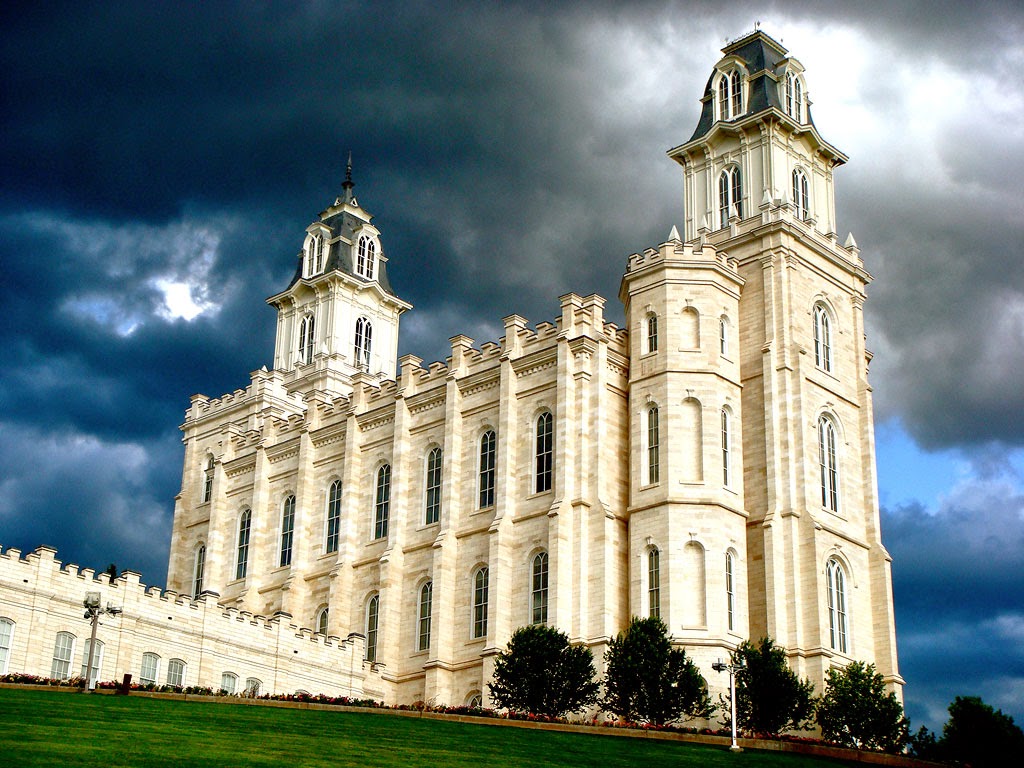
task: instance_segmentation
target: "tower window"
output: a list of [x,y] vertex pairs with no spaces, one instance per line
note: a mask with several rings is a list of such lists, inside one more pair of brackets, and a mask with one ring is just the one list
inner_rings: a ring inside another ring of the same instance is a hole
[[372,326],[369,320],[365,317],[361,317],[356,320],[354,348],[355,367],[365,370],[369,369],[370,364],[372,341]]
[[658,483],[660,479],[660,414],[658,406],[651,406],[647,412],[647,478],[648,484]]
[[315,319],[312,314],[308,314],[303,317],[300,325],[298,357],[300,364],[309,364],[313,359],[315,340]]
[[341,506],[341,494],[342,486],[340,481],[334,481],[330,487],[328,498],[325,553],[333,553],[338,551],[340,526]]
[[236,554],[236,566],[235,579],[242,579],[246,577],[251,525],[251,509],[246,509],[242,514],[239,520]]
[[807,177],[802,169],[794,169],[792,176],[792,198],[795,211],[797,218],[801,220],[806,220],[809,216],[809,187]]
[[735,599],[734,584],[734,560],[732,552],[726,552],[725,559],[726,596],[727,600],[727,627],[730,632],[734,630]]
[[430,452],[427,459],[426,476],[426,487],[425,502],[426,506],[425,523],[430,525],[439,521],[441,505],[442,461],[442,451],[440,447],[435,447]]
[[825,416],[821,416],[818,421],[819,465],[820,471],[821,503],[824,508],[833,512],[838,512],[839,506],[838,500],[839,488],[839,471],[837,459],[837,443],[836,430],[832,420]]
[[295,495],[289,495],[285,500],[283,505],[282,514],[279,566],[283,567],[291,565],[294,533],[295,503]]
[[418,651],[425,651],[430,649],[430,640],[432,613],[432,594],[433,590],[432,581],[428,581],[422,587],[420,591],[419,604],[418,637],[417,646]]
[[374,539],[386,538],[388,534],[390,499],[391,466],[385,463],[377,472],[374,533]]
[[202,502],[205,503],[210,501],[212,496],[212,488],[214,476],[214,470],[215,464],[213,456],[209,456],[206,467],[204,471],[204,482],[202,498]]
[[843,566],[833,558],[828,561],[826,568],[827,590],[830,636],[830,644],[832,648],[842,653],[848,653],[848,633],[846,599],[846,578]]
[[379,594],[374,594],[367,603],[366,618],[366,626],[365,659],[370,662],[375,662],[378,640],[378,627],[380,600]]
[[193,598],[198,598],[203,590],[206,550],[205,545],[200,544],[196,549],[194,561]]
[[323,607],[317,614],[315,623],[317,632],[323,635],[327,635],[328,630],[329,610],[327,607]]
[[738,167],[732,166],[723,170],[719,177],[719,220],[721,229],[727,227],[734,208],[736,217],[742,218],[742,187],[740,171]]
[[534,557],[532,565],[531,606],[531,624],[546,624],[548,619],[548,556],[547,552],[541,552]]
[[647,315],[646,320],[647,332],[646,336],[647,346],[646,353],[652,353],[658,351],[658,318],[656,313],[652,312]]
[[718,120],[734,120],[742,114],[742,100],[741,77],[737,70],[722,74],[718,83]]
[[551,412],[545,412],[538,417],[536,424],[536,455],[535,492],[539,493],[551,490],[553,470],[553,420]]
[[813,326],[814,344],[815,366],[826,372],[832,372],[833,367],[831,329],[831,318],[827,309],[821,304],[815,304],[813,311]]
[[802,105],[803,99],[801,79],[794,72],[787,73],[785,89],[785,111],[799,123],[803,123],[803,114]]
[[727,317],[721,316],[719,322],[720,355],[724,357],[728,355],[729,351],[729,341],[728,334],[729,326]]
[[649,617],[660,618],[660,552],[658,548],[652,547],[648,553],[648,601]]
[[472,638],[482,638],[487,636],[489,588],[489,570],[487,566],[483,566],[476,571],[473,581],[473,619]]
[[366,235],[364,235],[359,238],[357,249],[357,256],[356,273],[360,276],[370,280],[374,279],[376,255],[376,244],[373,239]]
[[324,244],[322,235],[318,234],[310,235],[307,246],[304,261],[304,277],[308,278],[321,273],[324,268]]
[[731,455],[730,432],[730,415],[728,409],[722,409],[720,413],[721,427],[723,486],[729,487],[731,478]]
[[493,430],[489,430],[481,436],[480,449],[479,476],[479,509],[485,509],[495,505],[495,476],[496,454],[496,435]]

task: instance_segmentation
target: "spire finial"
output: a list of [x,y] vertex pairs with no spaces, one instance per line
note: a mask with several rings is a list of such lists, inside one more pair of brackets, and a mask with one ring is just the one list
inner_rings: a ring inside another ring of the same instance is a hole
[[343,184],[344,191],[344,198],[345,202],[351,202],[353,198],[352,191],[354,184],[352,180],[352,153],[349,149],[348,155],[345,180]]

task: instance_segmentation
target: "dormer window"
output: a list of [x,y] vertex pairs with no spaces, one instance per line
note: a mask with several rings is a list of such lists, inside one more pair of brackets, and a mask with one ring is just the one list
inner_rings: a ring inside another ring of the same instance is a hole
[[799,123],[803,123],[803,90],[802,83],[798,75],[792,72],[786,74],[785,89],[785,111]]
[[324,268],[324,244],[322,235],[315,234],[310,236],[305,250],[303,276],[308,278],[321,273]]
[[374,279],[376,255],[376,243],[371,237],[364,235],[359,238],[357,248],[357,255],[356,272],[358,276],[363,277],[369,280]]
[[734,70],[721,74],[718,84],[718,120],[732,120],[742,115],[742,101],[741,78],[739,71]]

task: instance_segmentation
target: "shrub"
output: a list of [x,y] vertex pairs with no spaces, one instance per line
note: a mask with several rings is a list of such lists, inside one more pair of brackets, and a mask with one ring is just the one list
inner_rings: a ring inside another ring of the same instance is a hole
[[882,675],[876,672],[874,665],[856,661],[841,669],[831,669],[826,672],[825,691],[817,706],[816,717],[824,739],[846,746],[895,752],[900,751],[909,739],[909,722],[904,715],[902,706],[894,693],[886,690]]

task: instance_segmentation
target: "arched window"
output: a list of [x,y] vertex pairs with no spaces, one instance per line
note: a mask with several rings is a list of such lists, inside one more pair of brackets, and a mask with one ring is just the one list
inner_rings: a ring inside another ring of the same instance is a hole
[[70,663],[72,658],[75,636],[68,632],[59,632],[56,637],[51,668],[50,678],[61,680],[68,678],[70,675]]
[[731,444],[730,415],[728,410],[723,408],[720,413],[723,482],[723,486],[729,487],[731,479]]
[[14,622],[6,618],[0,618],[0,675],[7,674],[14,633]]
[[488,616],[489,582],[489,570],[487,566],[482,566],[475,573],[473,579],[473,613],[472,638],[482,638],[487,636]]
[[282,509],[282,513],[279,566],[283,567],[291,565],[293,544],[294,530],[295,506],[296,500],[294,495],[289,495],[284,501]]
[[333,553],[338,551],[339,545],[342,486],[340,480],[335,480],[330,487],[328,496],[325,553]]
[[365,317],[361,317],[356,320],[354,346],[354,358],[356,367],[365,370],[369,369],[370,364],[372,341],[372,326],[369,320]]
[[308,314],[303,317],[300,325],[298,357],[300,364],[309,364],[313,358],[315,342],[315,320],[313,314]]
[[239,520],[236,553],[236,564],[235,579],[242,579],[246,577],[252,514],[250,509],[246,509],[242,514]]
[[375,594],[369,599],[366,610],[365,657],[366,661],[372,662],[376,662],[376,656],[378,637],[378,624],[380,601],[379,594]]
[[160,656],[155,653],[147,652],[142,655],[142,661],[139,682],[142,684],[156,684],[158,677]]
[[660,413],[658,407],[652,405],[647,412],[647,484],[654,484],[660,482]]
[[437,523],[440,517],[441,501],[442,461],[442,451],[441,447],[435,447],[429,453],[427,458],[426,471],[425,518],[425,524]]
[[204,473],[204,482],[202,499],[202,503],[210,502],[212,495],[212,488],[214,476],[214,470],[215,462],[213,456],[209,456]]
[[251,677],[246,679],[245,686],[245,696],[254,698],[259,696],[262,686],[262,682],[257,678]]
[[170,659],[167,665],[167,685],[173,686],[177,688],[184,687],[185,680],[186,666],[185,662],[180,659]]
[[310,236],[307,247],[305,261],[304,277],[310,277],[322,272],[324,267],[324,247],[322,235],[315,234]]
[[83,644],[83,651],[80,676],[86,680],[86,687],[92,689],[94,683],[99,677],[99,673],[101,666],[104,644],[102,640],[97,639],[93,656],[91,670],[91,675],[87,675],[87,671],[89,666],[89,656],[91,644],[91,638],[86,638]]
[[729,326],[727,317],[721,316],[719,322],[720,355],[724,357],[728,355],[729,351],[729,339],[728,334]]
[[221,682],[221,691],[227,695],[234,695],[237,687],[238,678],[236,674],[231,672],[223,672]]
[[809,216],[809,189],[807,175],[800,169],[794,169],[792,176],[792,198],[796,216],[801,220],[806,220]]
[[658,548],[652,547],[648,552],[648,612],[650,617],[660,618],[660,552]]
[[495,505],[495,476],[496,454],[496,435],[493,430],[489,430],[482,435],[480,444],[479,481],[479,508],[484,509]]
[[728,226],[730,217],[735,213],[737,217],[742,218],[742,186],[740,170],[735,166],[730,166],[722,171],[719,177],[719,217],[720,229]]
[[467,708],[474,709],[481,709],[483,706],[483,701],[482,694],[478,692],[472,692],[467,696],[466,703]]
[[725,575],[726,589],[727,611],[727,629],[732,632],[735,628],[735,623],[734,619],[735,613],[734,570],[734,561],[732,552],[727,551],[725,557]]
[[380,467],[377,473],[376,490],[374,538],[379,539],[387,537],[388,533],[390,502],[391,467],[386,463]]
[[802,112],[803,114],[802,105],[803,98],[802,91],[802,84],[798,76],[794,72],[787,73],[786,82],[785,112],[799,123],[803,123]]
[[328,607],[323,607],[317,613],[315,621],[316,631],[320,634],[327,635],[328,629],[329,610]]
[[203,587],[205,567],[206,549],[205,545],[201,544],[195,549],[194,564],[193,593],[193,598],[198,598],[203,591]]
[[813,316],[814,349],[816,366],[827,372],[831,372],[833,368],[832,347],[831,318],[825,306],[819,303],[814,306]]
[[376,243],[368,236],[364,235],[359,238],[357,252],[357,260],[356,271],[358,275],[367,279],[372,280],[374,276],[376,256]]
[[740,116],[742,112],[742,100],[741,77],[737,70],[722,74],[718,82],[718,110],[719,120],[731,120]]
[[838,512],[839,506],[839,472],[837,456],[837,439],[835,426],[829,417],[822,415],[818,421],[818,433],[819,455],[821,498],[822,506],[829,511]]
[[428,581],[422,586],[419,596],[419,612],[417,638],[417,650],[422,651],[429,650],[430,646],[431,621],[432,617],[432,592],[433,590],[432,581]]
[[531,624],[546,624],[548,619],[548,556],[547,552],[541,552],[534,557],[532,564],[531,602]]
[[535,492],[539,493],[551,490],[553,470],[553,418],[551,412],[544,412],[538,418],[536,424],[535,480]]
[[652,312],[646,316],[647,333],[646,338],[647,345],[646,352],[651,353],[658,351],[658,318],[656,313]]
[[843,567],[836,559],[832,558],[828,562],[826,568],[830,639],[830,644],[832,648],[842,653],[848,653],[848,631],[846,601],[846,577]]

